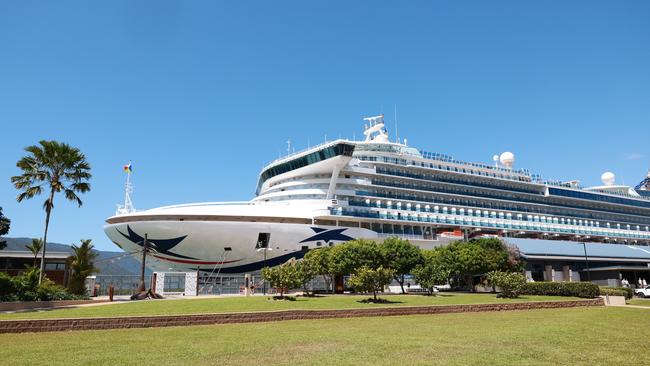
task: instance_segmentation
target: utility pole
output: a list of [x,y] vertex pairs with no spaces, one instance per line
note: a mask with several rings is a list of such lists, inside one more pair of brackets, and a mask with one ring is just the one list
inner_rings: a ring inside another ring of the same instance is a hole
[[[263,268],[266,268],[266,264],[267,252],[268,248],[264,248],[264,257]],[[266,280],[263,279],[263,294],[265,297],[266,293]]]
[[148,248],[148,235],[146,232],[145,234],[143,243],[142,256],[141,270],[140,277],[140,287],[139,291],[143,293],[146,289],[145,284],[145,270],[146,256]]
[[587,280],[589,283],[590,281],[590,275],[588,258],[586,248],[586,242],[583,242],[583,246],[585,259],[586,264]]

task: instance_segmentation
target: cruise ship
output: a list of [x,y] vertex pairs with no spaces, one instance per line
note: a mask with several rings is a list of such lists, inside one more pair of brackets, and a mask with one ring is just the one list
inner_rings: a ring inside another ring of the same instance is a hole
[[579,242],[587,246],[605,243],[641,249],[650,244],[650,175],[634,188],[616,184],[614,175],[608,172],[602,175],[603,186],[582,188],[578,181],[551,181],[514,166],[514,154],[507,152],[495,156],[490,164],[465,162],[445,155],[409,147],[406,139],[390,141],[382,116],[365,118],[364,141],[334,140],[276,160],[263,168],[258,177],[255,198],[246,202],[184,204],[137,211],[125,206],[106,221],[104,232],[118,246],[128,252],[140,252],[146,235],[157,268],[185,271],[214,271],[216,267],[220,273],[247,273],[303,256],[309,250],[361,238],[377,240],[392,236],[404,238],[423,248],[432,248],[458,239],[478,237],[498,237],[560,243]]

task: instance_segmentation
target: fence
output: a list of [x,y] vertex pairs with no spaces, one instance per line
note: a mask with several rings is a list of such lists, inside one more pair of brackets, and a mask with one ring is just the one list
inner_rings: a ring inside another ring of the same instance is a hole
[[[95,284],[99,286],[97,294],[99,296],[108,296],[108,288],[111,284],[114,288],[114,295],[132,295],[139,292],[139,287],[140,275],[96,275]],[[145,284],[148,289],[151,283],[151,276],[145,276]]]
[[[197,283],[198,291],[198,295],[215,295],[238,294],[242,293],[245,285],[245,274],[211,276],[205,272],[199,275]],[[97,275],[95,282],[99,286],[97,296],[107,296],[109,284],[113,286],[115,295],[132,295],[139,292],[139,282],[140,280],[138,275]],[[171,273],[165,273],[164,282],[164,292],[170,293],[183,293],[185,286],[185,272],[176,276]],[[267,282],[266,285],[258,272],[251,275],[252,284],[255,288],[254,293],[261,293],[265,288],[267,293],[273,293],[273,290]],[[322,276],[318,276],[309,283],[308,288],[311,291],[329,291]],[[151,288],[151,276],[145,276],[145,287]]]

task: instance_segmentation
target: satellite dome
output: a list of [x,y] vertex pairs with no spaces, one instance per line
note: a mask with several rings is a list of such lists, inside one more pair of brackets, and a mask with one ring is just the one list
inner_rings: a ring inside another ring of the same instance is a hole
[[502,165],[508,168],[512,168],[513,165],[515,161],[515,157],[513,153],[509,152],[505,152],[501,154],[499,159]]
[[601,180],[603,183],[604,184],[608,186],[613,186],[615,182],[615,174],[611,172],[606,172],[601,175]]

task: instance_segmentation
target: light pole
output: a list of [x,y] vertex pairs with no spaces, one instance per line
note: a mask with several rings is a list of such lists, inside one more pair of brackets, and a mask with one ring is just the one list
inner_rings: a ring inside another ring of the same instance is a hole
[[144,293],[145,289],[146,291],[144,277],[145,279],[145,268],[146,256],[148,248],[148,235],[146,232],[143,240],[142,259],[140,278],[139,291]]
[[587,277],[587,281],[590,282],[590,275],[588,258],[586,248],[586,242],[583,242],[583,246],[585,259],[586,265]]
[[[267,246],[257,249],[257,252],[263,251],[264,252],[263,263],[263,269],[267,268],[266,267],[267,251],[272,251],[272,248],[268,247],[268,244]],[[263,295],[266,295],[266,280],[263,279]]]

